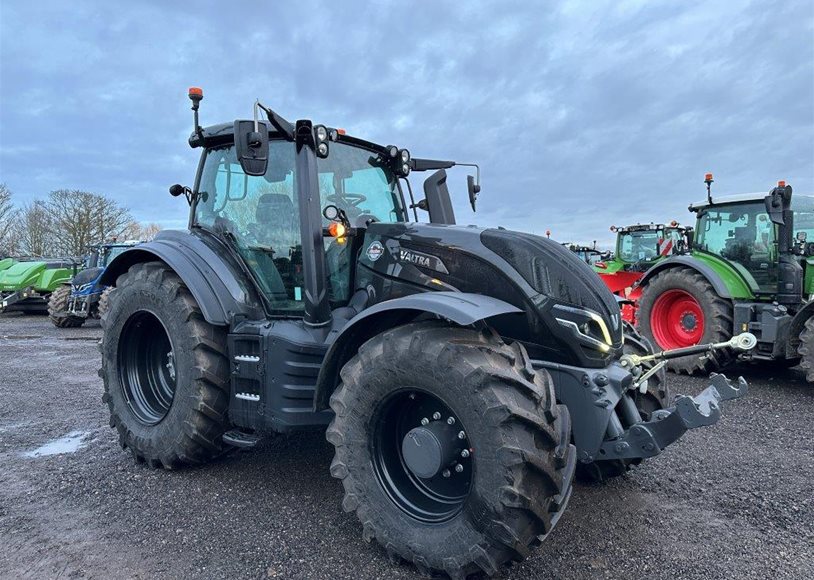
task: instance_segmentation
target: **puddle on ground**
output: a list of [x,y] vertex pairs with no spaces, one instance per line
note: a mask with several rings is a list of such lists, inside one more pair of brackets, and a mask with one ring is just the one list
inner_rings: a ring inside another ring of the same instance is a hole
[[57,439],[50,441],[36,449],[32,451],[21,453],[22,457],[35,458],[60,454],[73,453],[85,446],[85,439],[92,433],[89,431],[72,431],[66,435]]

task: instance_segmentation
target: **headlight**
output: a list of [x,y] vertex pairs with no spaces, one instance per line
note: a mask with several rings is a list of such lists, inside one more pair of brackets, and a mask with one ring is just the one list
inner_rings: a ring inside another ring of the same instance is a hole
[[609,351],[613,344],[610,332],[604,319],[598,314],[590,310],[557,304],[553,308],[557,322],[563,327],[571,331],[575,339],[582,344],[596,349],[604,353]]
[[408,150],[404,149],[400,150],[400,156],[401,160],[404,164],[408,163],[410,159],[410,155]]

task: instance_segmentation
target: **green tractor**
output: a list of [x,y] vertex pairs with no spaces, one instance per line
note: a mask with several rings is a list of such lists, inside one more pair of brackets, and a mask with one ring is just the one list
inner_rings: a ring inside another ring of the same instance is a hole
[[636,324],[636,303],[641,295],[637,285],[648,269],[658,262],[674,254],[683,252],[687,244],[687,237],[692,230],[673,221],[669,224],[639,224],[622,227],[611,226],[610,231],[617,234],[616,251],[611,259],[598,261],[591,265],[613,294],[629,301],[622,306],[623,319],[632,324]]
[[21,311],[31,314],[43,314],[47,313],[48,300],[51,293],[63,284],[68,283],[76,273],[79,264],[75,260],[67,259],[14,260],[6,259],[0,261],[0,313],[8,311]]
[[[638,319],[640,331],[661,349],[673,349],[726,338],[741,331],[753,333],[758,339],[757,347],[747,357],[756,360],[771,361],[790,366],[801,363],[809,382],[814,382],[814,303],[810,301],[814,290],[814,244],[808,241],[814,234],[814,197],[796,196],[792,202],[792,188],[782,181],[767,194],[747,194],[713,200],[710,190],[712,175],[706,174],[707,200],[688,207],[698,217],[689,254],[674,256],[660,262],[648,270],[639,283]],[[734,359],[731,351],[719,350],[700,358],[679,358],[671,361],[669,367],[678,372],[691,373],[718,369]]]

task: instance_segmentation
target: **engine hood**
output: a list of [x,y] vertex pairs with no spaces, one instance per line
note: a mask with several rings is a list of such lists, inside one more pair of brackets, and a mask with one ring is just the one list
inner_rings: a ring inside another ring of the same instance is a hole
[[102,267],[93,267],[84,269],[75,276],[72,281],[72,286],[82,286],[93,282],[97,280],[104,270]]
[[360,250],[358,281],[362,284],[371,284],[377,301],[421,291],[454,290],[484,294],[503,300],[521,308],[526,312],[525,320],[518,316],[492,321],[503,335],[524,341],[533,356],[579,366],[603,366],[620,351],[622,344],[622,326],[619,308],[615,299],[596,273],[576,255],[556,242],[530,234],[500,229],[434,224],[388,224],[374,223],[368,228]]

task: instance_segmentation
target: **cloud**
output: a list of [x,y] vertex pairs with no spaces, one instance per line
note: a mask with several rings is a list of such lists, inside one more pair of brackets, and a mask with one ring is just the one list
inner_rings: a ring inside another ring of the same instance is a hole
[[777,179],[786,179],[799,192],[814,192],[814,9],[809,2],[605,2],[546,4],[519,2],[440,3],[366,2],[323,3],[308,0],[291,5],[199,2],[193,6],[159,2],[3,3],[0,9],[0,180],[8,183],[21,203],[62,187],[85,189],[114,196],[132,209],[139,220],[184,224],[186,205],[166,193],[168,185],[193,181],[198,155],[185,144],[192,124],[185,93],[189,85],[205,87],[201,116],[207,124],[249,116],[252,101],[258,96],[289,118],[314,118],[371,140],[407,146],[416,155],[481,163],[483,183],[478,215],[472,216],[465,199],[465,173],[459,170],[450,178],[460,222],[503,226],[539,233],[550,227],[558,239],[609,241],[609,224],[690,219],[686,205],[703,196],[702,174],[714,170],[719,194],[769,189]]

